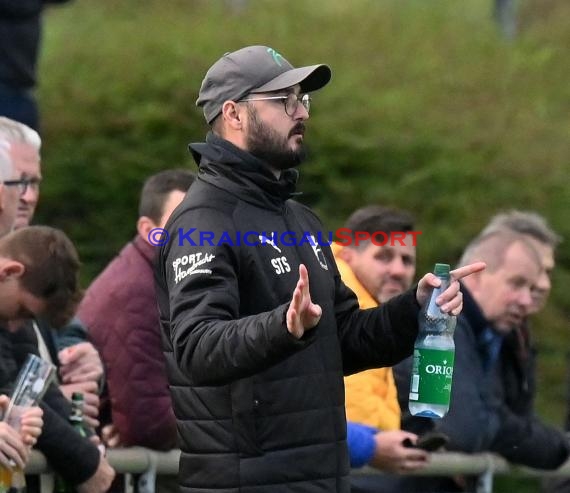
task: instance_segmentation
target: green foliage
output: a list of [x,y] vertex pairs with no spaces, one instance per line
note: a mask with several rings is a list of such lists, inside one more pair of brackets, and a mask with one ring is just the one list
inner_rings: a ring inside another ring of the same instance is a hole
[[[248,1],[243,8],[229,9],[230,2],[201,0],[100,0],[51,9],[47,16],[40,75],[44,133],[44,183],[39,211],[40,220],[64,228],[77,244],[85,264],[84,277],[87,283],[134,233],[139,189],[147,175],[168,167],[193,166],[186,144],[203,138],[207,127],[194,103],[204,72],[222,54],[248,44],[269,44],[295,64],[330,63],[334,77],[328,88],[316,94],[307,134],[312,158],[301,168],[301,200],[316,208],[328,228],[337,228],[354,208],[374,201],[413,210],[423,233],[419,242],[420,272],[427,270],[436,260],[454,262],[469,239],[499,210],[513,208],[533,209],[545,215],[558,232],[570,239],[569,206],[570,96],[568,50],[570,43],[570,4],[563,0],[527,0],[520,12],[522,31],[514,42],[503,41],[491,20],[491,1],[356,0]],[[541,366],[541,408],[550,420],[561,423],[562,353],[567,337],[570,301],[563,288],[570,280],[570,254],[566,245],[560,249],[552,299],[545,315],[536,321],[536,337],[547,352]]]

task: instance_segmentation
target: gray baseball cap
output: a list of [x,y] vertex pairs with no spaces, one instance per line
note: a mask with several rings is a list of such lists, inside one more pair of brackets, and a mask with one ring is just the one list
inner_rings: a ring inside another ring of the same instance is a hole
[[237,101],[248,94],[277,91],[299,84],[302,92],[310,92],[320,89],[328,83],[331,77],[331,71],[329,67],[323,64],[294,68],[283,56],[273,49],[265,46],[249,46],[233,52],[224,54],[208,71],[202,83],[196,105],[202,107],[206,121],[210,124],[221,113],[223,104],[227,100]]

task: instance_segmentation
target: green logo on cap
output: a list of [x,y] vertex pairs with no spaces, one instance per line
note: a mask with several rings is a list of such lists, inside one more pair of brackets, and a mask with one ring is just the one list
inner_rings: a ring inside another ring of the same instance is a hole
[[267,52],[270,54],[277,65],[282,66],[281,60],[283,59],[282,55],[278,53],[278,52],[271,48],[267,48]]

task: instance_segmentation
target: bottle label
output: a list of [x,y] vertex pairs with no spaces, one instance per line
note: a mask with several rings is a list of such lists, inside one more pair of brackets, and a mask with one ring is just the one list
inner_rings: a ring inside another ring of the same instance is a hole
[[452,383],[454,359],[454,350],[442,350],[421,348],[414,350],[413,367],[409,398],[412,401],[431,404],[448,406],[450,401],[450,395]]

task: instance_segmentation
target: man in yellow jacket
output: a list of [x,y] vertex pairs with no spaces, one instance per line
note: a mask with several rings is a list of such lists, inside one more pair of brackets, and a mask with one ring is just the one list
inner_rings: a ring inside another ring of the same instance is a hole
[[[361,308],[372,308],[405,291],[411,286],[415,274],[416,256],[415,247],[416,237],[413,231],[413,217],[405,211],[372,205],[359,209],[350,216],[344,227],[342,240],[332,245],[333,252],[344,283],[356,293]],[[427,455],[424,451],[403,446],[407,437],[414,444],[418,437],[400,429],[400,409],[397,397],[397,392],[391,368],[380,368],[366,371],[345,378],[347,420],[349,424],[348,438],[352,467],[358,467],[367,464],[392,473],[404,472],[420,468],[426,463]],[[388,480],[382,476],[359,476],[352,477],[352,492],[376,491],[382,480],[382,489],[386,490]]]

